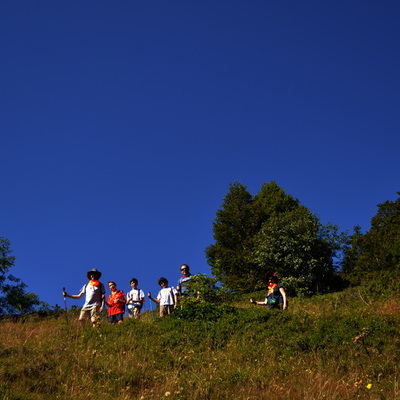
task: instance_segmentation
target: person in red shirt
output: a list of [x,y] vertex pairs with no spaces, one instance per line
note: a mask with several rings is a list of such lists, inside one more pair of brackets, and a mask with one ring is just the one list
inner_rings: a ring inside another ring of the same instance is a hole
[[125,310],[125,305],[126,301],[125,299],[125,295],[123,291],[117,289],[116,283],[113,281],[108,281],[108,285],[111,291],[107,301],[105,302],[109,308],[108,309],[108,321],[113,324],[119,324],[123,322],[123,317]]

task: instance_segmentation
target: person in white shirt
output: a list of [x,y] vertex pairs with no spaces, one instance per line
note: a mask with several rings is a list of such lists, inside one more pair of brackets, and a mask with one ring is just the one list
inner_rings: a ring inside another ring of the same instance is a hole
[[158,292],[157,298],[153,298],[150,292],[148,294],[149,299],[159,304],[160,306],[160,317],[163,317],[167,315],[171,314],[177,303],[177,298],[178,294],[177,290],[173,287],[168,287],[168,280],[163,277],[158,280],[158,284],[163,288]]
[[136,278],[132,278],[130,282],[130,284],[132,289],[127,295],[127,302],[126,302],[128,309],[129,317],[134,317],[132,318],[138,319],[142,308],[145,297],[143,290],[139,289],[138,288],[138,281]]
[[93,327],[99,325],[101,318],[101,314],[104,307],[105,297],[105,289],[103,284],[99,280],[101,276],[101,272],[96,269],[92,269],[86,273],[89,280],[81,289],[78,295],[69,294],[63,289],[63,296],[75,299],[79,299],[85,295],[85,302],[80,312],[79,321],[84,325],[86,321],[90,318],[92,323]]

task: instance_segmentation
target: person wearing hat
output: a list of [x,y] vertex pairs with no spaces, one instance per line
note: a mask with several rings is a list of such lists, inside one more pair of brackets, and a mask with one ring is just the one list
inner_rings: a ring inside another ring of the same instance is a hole
[[85,284],[77,295],[71,295],[64,291],[63,296],[75,299],[79,299],[85,295],[85,302],[82,308],[80,313],[79,320],[83,325],[90,317],[93,327],[98,325],[100,321],[100,317],[104,306],[105,296],[105,288],[103,284],[99,280],[101,276],[101,272],[96,269],[92,269],[86,273],[89,280],[89,282]]

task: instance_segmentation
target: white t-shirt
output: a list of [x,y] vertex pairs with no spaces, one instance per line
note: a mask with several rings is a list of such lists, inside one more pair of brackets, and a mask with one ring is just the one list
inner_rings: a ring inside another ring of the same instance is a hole
[[85,294],[85,302],[83,306],[83,308],[90,308],[96,306],[101,306],[103,303],[103,295],[105,294],[105,290],[104,286],[100,281],[97,286],[93,286],[90,281],[89,283],[88,283],[82,287],[79,294]]
[[[132,289],[127,295],[127,302],[130,298],[133,302],[138,302],[145,297],[143,290],[139,289]],[[131,306],[131,303],[130,304]]]
[[159,304],[163,306],[168,305],[174,305],[175,303],[174,295],[178,293],[176,289],[173,287],[170,287],[166,288],[162,288],[159,292],[156,299],[161,300]]

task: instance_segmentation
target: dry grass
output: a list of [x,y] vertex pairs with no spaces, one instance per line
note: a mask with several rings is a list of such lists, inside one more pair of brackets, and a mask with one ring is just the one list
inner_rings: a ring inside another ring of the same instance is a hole
[[[179,400],[218,399],[261,400],[265,399],[294,400],[338,399],[394,400],[400,398],[399,386],[400,339],[399,330],[399,298],[393,298],[378,307],[370,309],[360,303],[349,305],[338,313],[336,296],[332,295],[325,298],[307,300],[308,304],[295,300],[289,313],[275,312],[269,315],[267,310],[248,307],[246,301],[238,314],[223,316],[213,321],[199,320],[187,321],[171,318],[154,321],[149,312],[139,321],[130,320],[119,326],[102,325],[98,328],[81,328],[70,315],[68,322],[62,314],[57,318],[31,318],[20,322],[1,321],[0,370],[0,400],[93,399],[97,398],[119,400],[135,399],[140,400],[174,399]],[[362,332],[369,332],[359,342],[353,340]]]

